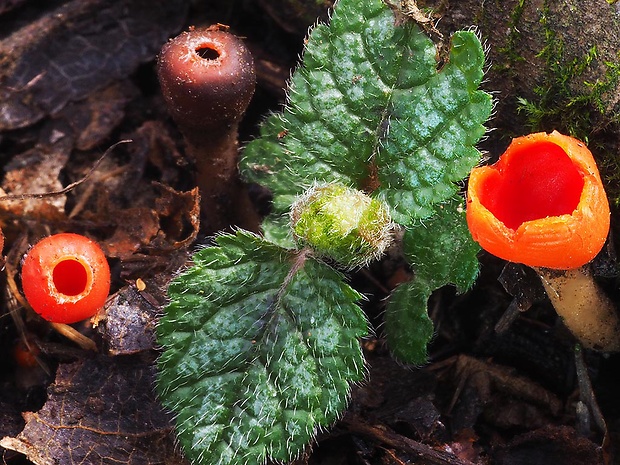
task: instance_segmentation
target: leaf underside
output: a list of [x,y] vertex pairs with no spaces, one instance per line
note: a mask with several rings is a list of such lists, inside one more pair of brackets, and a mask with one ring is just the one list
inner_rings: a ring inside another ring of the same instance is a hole
[[263,464],[267,459],[288,461],[299,455],[312,439],[317,429],[333,422],[346,408],[351,383],[360,381],[364,374],[364,363],[358,339],[367,333],[367,324],[357,302],[362,296],[344,283],[341,275],[326,265],[314,260],[307,260],[294,272],[296,252],[281,248],[247,232],[218,236],[217,246],[202,249],[195,254],[193,267],[175,279],[169,287],[170,302],[158,328],[158,340],[164,350],[159,360],[158,386],[163,404],[176,413],[177,434],[186,454],[196,464]]
[[478,89],[483,75],[484,52],[474,32],[457,31],[452,38],[449,62],[438,72],[435,45],[414,23],[395,25],[393,12],[379,0],[340,0],[329,26],[319,25],[313,30],[303,57],[303,66],[296,70],[290,84],[289,101],[283,113],[270,116],[262,127],[261,136],[246,146],[241,164],[242,172],[247,178],[270,188],[274,195],[273,214],[264,224],[266,236],[281,241],[287,234],[285,216],[294,199],[314,183],[337,181],[349,186],[367,190],[386,201],[396,222],[406,227],[434,213],[434,206],[451,198],[459,190],[455,182],[461,180],[479,160],[480,155],[474,146],[485,131],[483,125],[491,112],[491,97]]

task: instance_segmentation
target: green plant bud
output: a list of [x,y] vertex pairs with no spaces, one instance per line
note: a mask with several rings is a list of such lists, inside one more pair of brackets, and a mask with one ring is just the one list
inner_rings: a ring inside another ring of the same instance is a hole
[[326,184],[312,187],[291,206],[291,222],[295,239],[300,245],[310,247],[318,256],[330,258],[349,269],[362,266],[381,256],[392,239],[393,224],[387,206],[380,201],[371,197],[360,191],[352,189],[340,184]]

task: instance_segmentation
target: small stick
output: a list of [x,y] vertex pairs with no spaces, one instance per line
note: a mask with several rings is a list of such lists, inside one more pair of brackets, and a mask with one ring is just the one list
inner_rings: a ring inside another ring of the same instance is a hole
[[94,172],[99,166],[108,154],[112,152],[118,145],[131,142],[133,140],[121,140],[110,146],[98,160],[93,165],[83,178],[70,184],[61,190],[41,193],[10,194],[7,194],[0,196],[0,201],[10,201],[32,199],[41,199],[63,195],[69,192],[85,182]]

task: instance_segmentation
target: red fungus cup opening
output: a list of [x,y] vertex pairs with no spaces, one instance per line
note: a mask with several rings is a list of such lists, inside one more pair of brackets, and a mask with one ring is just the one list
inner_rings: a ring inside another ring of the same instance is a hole
[[68,233],[62,233],[45,238],[31,249],[24,260],[22,268],[22,287],[26,298],[33,309],[46,320],[58,323],[73,323],[91,317],[104,305],[110,290],[110,270],[104,253],[97,244],[84,236]]
[[582,142],[554,131],[553,133],[538,133],[514,139],[495,165],[474,168],[470,175],[468,188],[467,217],[468,225],[474,239],[487,251],[506,260],[531,266],[559,269],[570,269],[579,267],[590,261],[603,247],[609,230],[610,220],[609,206],[596,164],[591,153]]
[[195,29],[184,32],[163,46],[158,59],[158,75],[164,98],[175,121],[183,128],[193,128],[202,132],[205,127],[227,126],[241,119],[254,93],[256,78],[252,55],[241,39],[227,32],[212,27]]
[[68,296],[79,296],[90,290],[93,284],[92,269],[89,264],[80,259],[68,258],[60,261],[53,267],[52,277],[53,285],[59,293]]

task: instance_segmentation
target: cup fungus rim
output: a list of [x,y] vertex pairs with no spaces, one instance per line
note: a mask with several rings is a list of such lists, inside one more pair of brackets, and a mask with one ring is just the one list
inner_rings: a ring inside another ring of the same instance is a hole
[[467,222],[473,237],[484,249],[502,259],[531,266],[558,269],[571,269],[580,267],[592,260],[601,250],[606,240],[610,224],[610,214],[609,205],[595,160],[584,143],[574,138],[555,131],[549,133],[541,132],[515,138],[500,158],[509,157],[518,150],[521,151],[541,142],[550,142],[563,149],[583,177],[584,183],[577,207],[572,213],[525,221],[516,229],[509,228],[492,213],[480,200],[479,190],[489,175],[496,171],[495,165],[481,166],[473,169],[469,179],[467,199]]

